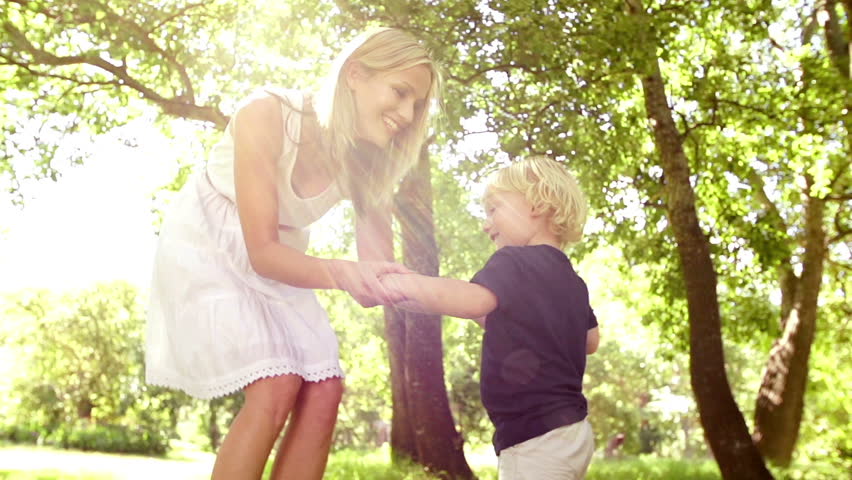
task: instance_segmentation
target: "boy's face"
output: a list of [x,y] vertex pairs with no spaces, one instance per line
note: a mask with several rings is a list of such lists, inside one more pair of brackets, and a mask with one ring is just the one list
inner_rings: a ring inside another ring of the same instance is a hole
[[541,217],[533,214],[533,207],[520,192],[490,190],[486,195],[484,204],[486,214],[486,218],[483,229],[499,249],[505,246],[525,246],[529,244],[541,227]]

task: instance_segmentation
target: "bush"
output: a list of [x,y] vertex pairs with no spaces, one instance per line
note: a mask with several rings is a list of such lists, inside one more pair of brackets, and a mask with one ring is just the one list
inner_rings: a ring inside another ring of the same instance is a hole
[[168,439],[156,432],[147,431],[137,427],[130,427],[122,425],[100,425],[85,421],[80,421],[70,425],[64,425],[47,435],[44,443],[62,448],[114,453],[128,453],[152,455],[161,455],[165,453],[168,447]]
[[162,455],[167,451],[169,438],[156,430],[147,430],[141,427],[110,424],[96,424],[84,419],[70,424],[61,424],[56,428],[50,428],[32,423],[24,423],[7,425],[0,428],[0,440],[18,444],[31,444],[48,445],[62,448],[115,453],[130,453],[150,455]]
[[37,425],[29,423],[23,424],[13,424],[0,427],[0,440],[8,441],[12,443],[21,444],[37,444],[40,438],[44,437],[44,430]]

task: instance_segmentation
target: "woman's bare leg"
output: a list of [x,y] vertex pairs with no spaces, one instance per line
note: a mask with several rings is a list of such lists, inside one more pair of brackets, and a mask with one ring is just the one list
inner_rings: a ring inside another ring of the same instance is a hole
[[271,480],[289,480],[293,479],[308,480],[321,479],[325,470],[338,410],[343,391],[343,383],[341,378],[333,378],[318,382],[305,382],[301,389],[285,434],[281,441],[272,471]]
[[284,425],[291,410],[299,397],[299,392],[303,382],[300,376],[286,375],[261,379],[245,387],[245,403],[232,423],[224,440],[218,451],[211,480],[260,480],[270,452]]

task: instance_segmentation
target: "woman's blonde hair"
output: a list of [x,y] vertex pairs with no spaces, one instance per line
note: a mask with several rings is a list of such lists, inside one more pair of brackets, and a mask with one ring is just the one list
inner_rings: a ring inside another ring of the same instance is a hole
[[[429,109],[434,104],[440,104],[441,75],[429,51],[407,32],[391,28],[376,28],[363,33],[350,42],[337,57],[314,103],[319,124],[324,130],[324,139],[329,155],[329,168],[336,176],[338,184],[359,211],[369,207],[389,204],[399,180],[416,164],[428,132]],[[401,71],[420,65],[428,66],[433,76],[424,107],[405,130],[393,138],[388,147],[382,150],[364,141],[358,141],[356,135],[357,114],[354,97],[345,80],[345,67],[351,62],[357,62],[370,74]]]
[[582,237],[587,215],[587,202],[574,176],[560,163],[546,156],[532,156],[500,169],[493,173],[489,178],[485,196],[498,191],[520,192],[535,210],[548,215],[551,230],[557,237],[562,247],[578,242]]

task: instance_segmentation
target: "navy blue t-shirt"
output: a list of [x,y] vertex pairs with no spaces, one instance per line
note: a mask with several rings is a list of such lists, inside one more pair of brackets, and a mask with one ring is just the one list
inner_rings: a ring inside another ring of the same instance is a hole
[[496,452],[544,434],[554,429],[581,421],[587,416],[587,402],[582,393],[582,382],[586,364],[586,340],[588,330],[597,326],[597,320],[590,305],[587,287],[562,251],[549,245],[509,246],[499,249],[470,281],[486,287],[497,296],[498,307],[487,316],[482,347],[480,390],[482,401],[495,428],[493,443]]

